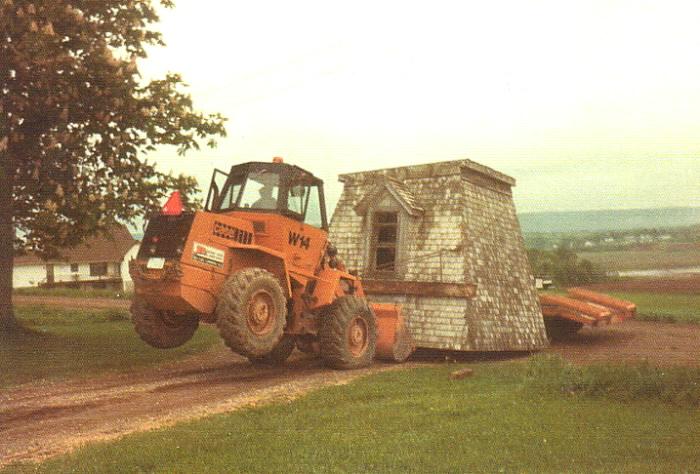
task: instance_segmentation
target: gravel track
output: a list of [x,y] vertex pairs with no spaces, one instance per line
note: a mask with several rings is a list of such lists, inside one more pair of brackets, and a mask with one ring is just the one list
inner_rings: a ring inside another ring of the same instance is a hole
[[375,364],[369,368],[353,371],[335,371],[324,367],[318,359],[299,354],[295,356],[284,367],[257,367],[221,347],[179,362],[126,374],[101,376],[89,380],[28,384],[0,391],[0,467],[16,461],[39,461],[48,457],[68,452],[88,442],[115,439],[131,433],[159,428],[209,415],[281,400],[292,400],[309,391],[324,386],[342,384],[368,374],[401,367],[388,364]]

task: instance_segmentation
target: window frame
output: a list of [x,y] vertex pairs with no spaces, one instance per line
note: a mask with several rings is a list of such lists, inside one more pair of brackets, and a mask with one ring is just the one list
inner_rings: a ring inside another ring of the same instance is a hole
[[[370,270],[373,275],[389,277],[396,276],[398,273],[400,246],[401,220],[401,211],[394,209],[376,209],[371,212],[371,224],[370,237],[371,241],[370,250]],[[393,249],[394,255],[393,265],[389,268],[378,268],[378,258],[380,249]],[[382,243],[379,240],[381,229],[393,227],[395,231],[395,237],[392,244]],[[390,223],[382,222],[378,222],[379,216],[391,214],[395,217],[395,221]]]
[[[325,204],[323,200],[323,192],[322,185],[315,183],[307,186],[307,194],[305,206],[305,210],[303,220],[304,224],[316,228],[327,228],[327,225],[325,223]],[[316,192],[318,197],[317,201],[318,209],[318,216],[320,220],[320,225],[316,225],[308,222],[307,220],[309,213],[309,204],[312,202],[311,197],[311,192]]]

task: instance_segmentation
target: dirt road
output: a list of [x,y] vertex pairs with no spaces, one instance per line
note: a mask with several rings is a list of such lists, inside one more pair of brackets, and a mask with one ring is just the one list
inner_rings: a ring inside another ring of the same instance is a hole
[[574,337],[569,340],[553,343],[548,352],[559,354],[574,363],[648,361],[655,365],[700,366],[700,325],[686,324],[674,324],[655,322],[644,322],[631,320],[621,324],[597,328],[585,327]]
[[597,284],[587,285],[586,287],[596,291],[609,292],[609,291],[634,292],[640,291],[645,292],[676,294],[696,294],[700,293],[700,275],[694,275],[658,278],[647,278],[627,279]]
[[318,359],[298,354],[285,366],[280,368],[254,367],[246,360],[236,356],[226,349],[218,349],[195,356],[177,364],[163,366],[129,374],[105,376],[87,381],[73,381],[45,384],[29,384],[0,392],[0,467],[20,460],[38,460],[68,451],[87,442],[113,439],[137,431],[143,431],[205,416],[234,410],[241,407],[281,400],[291,400],[313,389],[332,384],[342,384],[370,373],[398,368],[398,365],[376,364],[370,368],[356,371],[337,371],[324,368]]

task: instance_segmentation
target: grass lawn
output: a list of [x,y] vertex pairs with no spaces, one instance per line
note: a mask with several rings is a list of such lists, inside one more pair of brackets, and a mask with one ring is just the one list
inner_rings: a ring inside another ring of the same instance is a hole
[[52,288],[48,289],[42,288],[20,288],[12,291],[16,295],[35,296],[58,297],[89,298],[129,299],[132,297],[132,293],[122,291],[106,289],[84,289],[62,288]]
[[614,292],[609,292],[610,295],[634,302],[637,306],[638,310],[638,314],[637,319],[642,320],[687,323],[700,323],[700,295],[696,294],[676,294],[644,292],[628,292],[624,293]]
[[[383,373],[342,386],[323,389],[292,402],[248,409],[184,424],[168,429],[128,436],[120,441],[90,445],[71,454],[37,465],[12,466],[14,472],[161,472],[166,473],[213,472],[613,472],[683,472],[700,470],[697,442],[700,437],[700,413],[696,405],[665,402],[645,389],[631,401],[562,392],[559,378],[568,379],[568,368],[541,362],[505,362],[472,364],[476,375],[461,381],[450,381],[447,374],[463,365],[458,364]],[[683,383],[686,388],[698,380],[697,370]],[[586,386],[602,385],[590,379]],[[617,383],[623,390],[629,385]],[[549,380],[553,370],[556,380]],[[617,376],[627,377],[622,370]]]
[[152,348],[141,341],[134,331],[127,310],[76,310],[44,307],[18,306],[16,312],[18,319],[27,330],[23,333],[0,339],[0,388],[31,381],[77,376],[86,376],[106,371],[117,371],[154,364],[204,350],[220,340],[209,326],[203,325],[192,340],[182,347],[166,351]]
[[624,250],[589,252],[578,252],[579,257],[589,260],[601,268],[606,271],[643,270],[648,270],[674,268],[680,268],[700,266],[700,252],[696,249],[671,250],[663,249],[645,250]]

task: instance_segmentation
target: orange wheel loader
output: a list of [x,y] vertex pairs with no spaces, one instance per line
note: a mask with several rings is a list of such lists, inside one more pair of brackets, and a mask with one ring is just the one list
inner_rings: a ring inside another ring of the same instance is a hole
[[184,344],[192,337],[200,322],[215,323],[225,343],[235,352],[256,363],[281,364],[296,347],[305,352],[319,353],[329,366],[340,369],[352,369],[369,365],[376,355],[397,361],[405,360],[414,348],[396,305],[369,305],[359,279],[346,271],[334,248],[328,241],[328,226],[322,181],[306,171],[276,158],[270,163],[252,162],[233,166],[228,173],[218,170],[214,171],[204,211],[183,212],[179,194],[174,193],[161,212],[149,219],[137,258],[129,263],[135,289],[131,310],[135,330],[146,343],[158,348],[171,348]]

